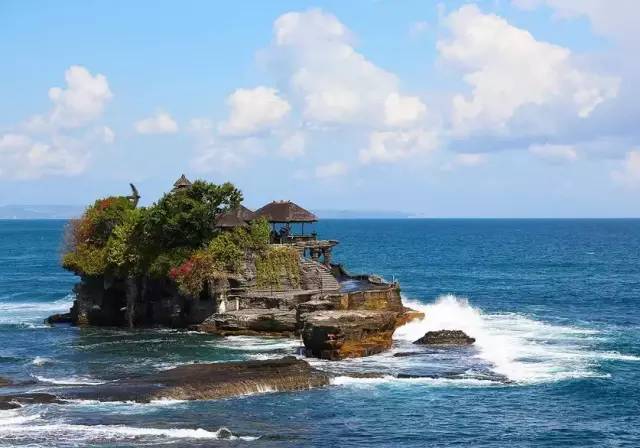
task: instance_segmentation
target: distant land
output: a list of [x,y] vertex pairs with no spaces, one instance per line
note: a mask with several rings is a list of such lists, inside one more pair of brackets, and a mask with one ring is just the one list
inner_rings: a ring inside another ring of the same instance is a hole
[[0,207],[0,219],[67,219],[80,216],[86,207],[75,205],[5,205]]
[[405,219],[415,217],[411,214],[406,212],[396,211],[370,210],[345,210],[323,209],[312,210],[312,212],[321,219]]
[[[4,205],[0,207],[0,219],[67,219],[80,216],[84,210],[86,206],[76,205]],[[320,209],[312,211],[321,219],[402,219],[414,217],[410,213],[398,211],[368,210],[347,210]]]

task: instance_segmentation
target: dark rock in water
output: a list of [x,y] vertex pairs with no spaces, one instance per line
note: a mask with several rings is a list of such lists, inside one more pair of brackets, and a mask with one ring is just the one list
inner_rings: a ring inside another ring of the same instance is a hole
[[302,332],[302,336],[306,349],[307,355],[330,360],[367,356],[385,351],[391,347],[392,341],[392,335],[395,328],[397,313],[386,311],[360,310],[337,310],[335,311],[318,311],[307,316]]
[[140,377],[125,379],[102,385],[64,391],[64,397],[71,398],[96,399],[102,401],[129,401],[146,402],[159,399],[196,400],[211,400],[264,392],[306,390],[311,388],[329,385],[329,375],[312,367],[305,361],[291,356],[279,359],[269,360],[187,365],[164,371],[156,372]]
[[54,395],[46,393],[26,393],[22,394],[13,394],[0,396],[0,410],[14,409],[18,408],[25,404],[62,404],[65,402]]
[[393,357],[407,357],[423,355],[425,353],[423,352],[399,352],[393,354]]
[[2,387],[9,386],[13,384],[13,382],[5,378],[1,377],[0,378],[0,387]]
[[222,427],[217,432],[217,438],[221,440],[228,440],[233,439],[234,435],[228,428]]
[[475,338],[469,336],[461,330],[440,330],[438,331],[429,331],[421,338],[414,342],[414,344],[430,345],[461,346],[470,345],[475,342]]
[[0,399],[0,410],[8,410],[20,408],[23,407],[18,403],[10,401],[4,401],[1,396]]
[[49,316],[46,320],[45,318],[45,323],[50,324],[69,324],[73,323],[73,321],[71,313],[64,313],[62,314],[56,314]]

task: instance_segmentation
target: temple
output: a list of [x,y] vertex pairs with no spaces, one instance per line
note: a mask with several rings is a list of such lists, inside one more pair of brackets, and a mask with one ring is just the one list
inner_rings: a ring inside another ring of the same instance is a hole
[[[232,232],[238,228],[250,228],[252,221],[265,219],[270,225],[269,245],[260,252],[247,250],[239,261],[240,269],[220,275],[214,275],[202,281],[199,293],[184,293],[171,278],[147,276],[129,277],[83,275],[75,288],[76,298],[69,319],[77,325],[95,325],[136,326],[159,325],[177,328],[187,327],[218,334],[301,335],[308,355],[330,359],[370,355],[390,348],[393,330],[412,314],[403,306],[398,283],[385,281],[376,275],[351,275],[339,264],[332,263],[332,251],[339,241],[319,238],[315,228],[319,217],[292,201],[280,200],[271,202],[253,211],[242,205],[218,215],[212,224],[222,232]],[[183,174],[173,185],[174,194],[193,187],[193,183]],[[135,189],[130,200],[137,202],[139,195]]]

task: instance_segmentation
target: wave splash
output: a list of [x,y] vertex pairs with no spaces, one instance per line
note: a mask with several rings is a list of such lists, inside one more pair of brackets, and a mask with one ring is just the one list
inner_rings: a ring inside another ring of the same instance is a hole
[[490,364],[495,373],[517,383],[534,383],[555,381],[572,378],[603,377],[609,376],[598,371],[599,362],[605,360],[615,360],[638,361],[638,357],[611,352],[598,351],[593,348],[598,332],[593,330],[568,326],[555,325],[536,320],[526,316],[514,313],[487,314],[469,304],[468,300],[454,295],[440,296],[432,305],[404,299],[407,306],[425,313],[425,319],[411,322],[396,330],[393,336],[395,340],[412,342],[423,336],[427,331],[444,330],[461,330],[476,339],[477,356]]
[[229,429],[222,427],[215,431],[206,430],[201,428],[194,429],[182,428],[150,428],[119,425],[91,425],[73,424],[62,421],[57,422],[44,420],[40,414],[23,414],[23,408],[18,410],[0,411],[0,442],[5,438],[13,441],[25,438],[32,440],[49,439],[53,437],[63,437],[68,441],[80,441],[85,443],[89,440],[119,440],[147,438],[180,439],[193,439],[236,440],[253,441],[259,438],[254,436],[239,436],[232,433]]
[[54,301],[30,302],[10,302],[0,301],[0,325],[21,325],[30,328],[50,328],[50,326],[43,324],[43,320],[52,314],[67,312],[73,304],[74,296],[72,293],[62,298]]

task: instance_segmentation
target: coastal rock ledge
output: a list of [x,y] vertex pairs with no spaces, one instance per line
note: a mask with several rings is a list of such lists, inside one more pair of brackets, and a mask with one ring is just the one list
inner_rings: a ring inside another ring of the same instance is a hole
[[368,356],[388,350],[392,344],[392,336],[396,326],[397,313],[386,311],[360,310],[335,310],[333,311],[317,311],[307,317],[302,331],[302,335],[307,355],[330,360],[337,360],[347,358]]
[[440,330],[438,331],[429,331],[421,338],[415,341],[414,344],[423,345],[450,346],[462,346],[471,345],[476,342],[475,338],[469,336],[461,330]]
[[310,366],[306,361],[291,357],[285,357],[281,359],[185,365],[168,370],[151,373],[143,376],[119,380],[111,383],[66,392],[63,398],[77,398],[104,401],[126,401],[147,402],[164,399],[183,400],[213,400],[258,393],[271,392],[299,391],[328,385],[330,378],[327,374]]

